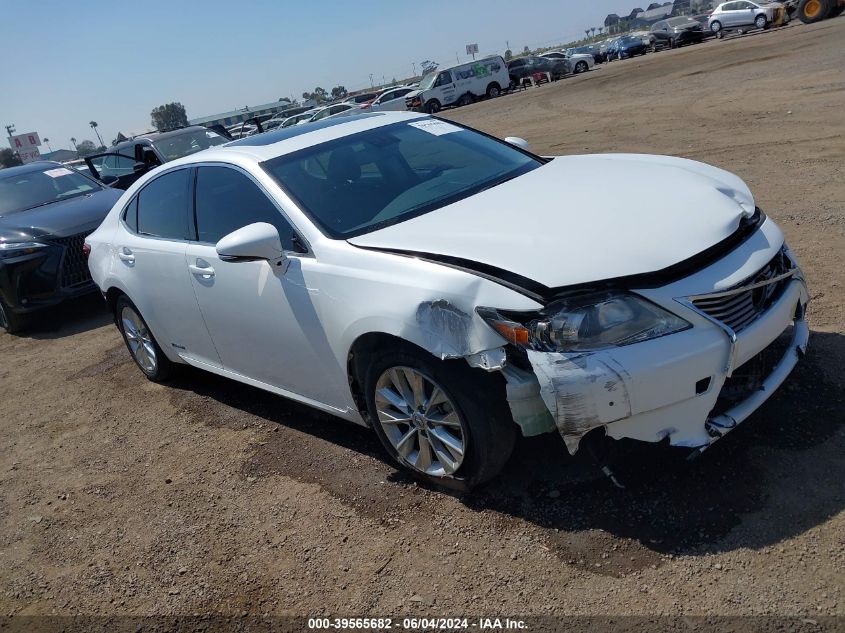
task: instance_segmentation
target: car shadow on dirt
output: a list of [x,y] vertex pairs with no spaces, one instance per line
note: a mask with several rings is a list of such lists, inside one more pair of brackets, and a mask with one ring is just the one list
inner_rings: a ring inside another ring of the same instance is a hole
[[40,340],[50,340],[68,337],[101,327],[113,322],[107,306],[101,295],[97,293],[87,295],[66,301],[54,307],[33,313],[29,316],[26,329],[17,335],[23,338],[30,338]]
[[[581,565],[597,573],[619,576],[677,555],[691,555],[772,545],[808,530],[842,510],[845,500],[841,482],[845,477],[845,462],[841,458],[844,415],[842,389],[825,378],[822,366],[842,364],[843,336],[814,332],[806,359],[798,366],[786,385],[744,424],[693,462],[686,461],[687,450],[634,442],[618,442],[611,463],[626,489],[614,487],[585,450],[570,458],[558,434],[519,440],[512,459],[499,478],[467,495],[426,489],[391,467],[371,431],[262,391],[201,372],[189,371],[171,385],[174,405],[208,426],[265,430],[242,474],[254,477],[281,475],[317,485],[359,513],[384,522],[413,521],[462,507],[473,515],[494,511],[501,515],[506,530],[515,523],[535,525],[547,547],[568,563]],[[444,511],[442,495],[452,496],[459,505]]]

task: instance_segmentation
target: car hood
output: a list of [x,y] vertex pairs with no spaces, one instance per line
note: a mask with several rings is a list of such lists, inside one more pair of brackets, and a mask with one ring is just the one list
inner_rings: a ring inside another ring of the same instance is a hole
[[658,156],[610,154],[602,155],[559,157],[532,171],[473,196],[412,219],[348,240],[355,246],[456,258],[504,270],[553,288],[659,271],[699,254],[730,236],[756,210],[752,194],[740,178],[720,169],[685,159]]
[[88,194],[0,217],[0,238],[4,239],[49,237],[63,237],[93,230],[100,224],[113,206],[124,192],[120,190],[107,188]]

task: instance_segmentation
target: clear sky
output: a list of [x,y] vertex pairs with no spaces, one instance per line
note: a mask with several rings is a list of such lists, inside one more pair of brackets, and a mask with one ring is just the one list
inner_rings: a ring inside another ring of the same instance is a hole
[[583,35],[584,28],[601,25],[607,13],[627,14],[638,5],[635,0],[366,0],[139,0],[0,0],[3,28],[0,43],[0,126],[14,123],[19,133],[37,131],[55,149],[70,147],[70,138],[98,141],[88,122],[94,119],[107,146],[119,131],[126,133],[147,129],[154,106],[173,101],[184,103],[189,119],[288,98],[319,86],[329,90],[340,83],[350,90],[369,86],[371,73],[376,84],[412,75],[414,64],[428,59],[445,64],[466,59],[465,44],[478,43],[480,54],[503,53],[508,42],[514,51],[570,41]]

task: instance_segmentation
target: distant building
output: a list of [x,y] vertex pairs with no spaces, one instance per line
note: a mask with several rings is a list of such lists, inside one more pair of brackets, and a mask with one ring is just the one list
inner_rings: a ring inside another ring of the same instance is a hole
[[[202,125],[206,126],[218,124],[227,127],[244,121],[251,118],[267,114],[275,114],[294,107],[292,103],[286,99],[270,103],[222,113],[203,117],[194,118],[189,120],[189,125]],[[317,104],[311,100],[307,100],[300,104],[302,106],[312,106]]]
[[54,151],[41,154],[41,159],[49,161],[64,162],[77,159],[79,155],[75,151],[64,149],[60,149]]

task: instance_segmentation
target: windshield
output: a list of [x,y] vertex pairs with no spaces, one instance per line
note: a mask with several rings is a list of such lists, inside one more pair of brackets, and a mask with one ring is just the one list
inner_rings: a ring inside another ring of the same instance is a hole
[[167,161],[174,160],[214,146],[221,145],[229,141],[214,131],[206,129],[207,130],[192,130],[176,135],[154,140],[154,145]]
[[31,171],[3,178],[0,174],[0,216],[3,216],[86,194],[99,190],[101,187],[91,180],[71,169],[64,167],[47,166],[44,171]]
[[688,17],[678,17],[676,18],[671,18],[666,21],[669,26],[680,26],[692,23],[698,23],[695,19]]
[[325,234],[336,239],[353,237],[430,212],[530,171],[542,164],[541,160],[502,142],[438,119],[427,118],[382,127],[348,136],[274,159],[263,164],[264,169],[293,197]]
[[430,89],[433,85],[436,79],[438,73],[436,71],[428,74],[424,76],[420,82],[419,86],[419,90],[426,90]]

